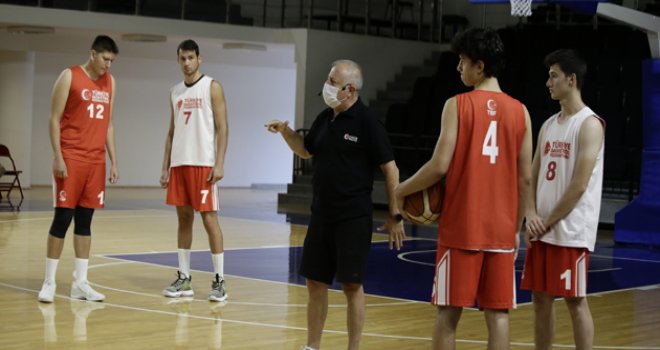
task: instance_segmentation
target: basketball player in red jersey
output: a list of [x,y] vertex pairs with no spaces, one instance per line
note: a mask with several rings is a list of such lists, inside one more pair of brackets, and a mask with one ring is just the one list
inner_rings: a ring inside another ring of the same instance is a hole
[[224,276],[224,259],[223,236],[218,220],[218,209],[219,201],[217,183],[224,177],[224,162],[228,139],[227,113],[223,87],[220,82],[202,73],[200,69],[201,58],[199,54],[199,47],[194,40],[185,40],[177,48],[178,62],[185,79],[171,88],[170,95],[171,118],[169,131],[166,140],[162,171],[160,182],[162,187],[167,188],[167,204],[176,206],[178,221],[178,255],[179,269],[176,279],[162,292],[165,297],[193,297],[193,293],[190,263],[194,212],[199,211],[208,237],[214,269],[214,274],[208,299],[212,301],[221,302],[227,299]]
[[118,47],[112,39],[104,34],[96,37],[92,45],[89,59],[84,65],[67,68],[61,73],[53,88],[49,129],[54,156],[53,165],[55,215],[48,235],[45,279],[37,300],[44,302],[53,302],[56,290],[56,270],[63,247],[65,235],[72,220],[75,224],[74,230],[75,272],[70,294],[71,298],[98,301],[104,300],[105,296],[91,288],[87,280],[88,263],[91,241],[91,223],[94,209],[103,208],[105,199],[106,153],[107,149],[111,164],[109,181],[114,184],[118,178],[118,168],[115,149],[114,132],[112,121],[112,110],[115,92],[115,80],[108,71],[118,53]]
[[458,35],[452,42],[452,48],[459,56],[460,60],[457,68],[465,85],[473,87],[473,91],[455,96],[447,100],[442,113],[441,132],[432,157],[418,172],[397,187],[398,203],[403,203],[403,197],[428,187],[446,176],[446,192],[439,225],[438,246],[432,301],[438,308],[433,334],[433,349],[454,349],[456,331],[463,307],[473,306],[476,300],[479,308],[484,310],[489,333],[488,349],[509,349],[509,331],[508,310],[515,307],[515,291],[514,264],[518,244],[517,233],[521,225],[524,212],[524,201],[530,186],[532,145],[530,117],[524,105],[501,91],[497,77],[504,65],[503,45],[497,33],[492,29],[472,28]]

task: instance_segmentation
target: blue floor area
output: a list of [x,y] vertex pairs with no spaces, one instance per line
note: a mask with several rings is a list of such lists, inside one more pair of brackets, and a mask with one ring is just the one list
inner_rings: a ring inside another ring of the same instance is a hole
[[[436,244],[433,240],[413,240],[405,242],[404,248],[400,251],[390,251],[387,242],[372,243],[367,276],[364,284],[366,292],[373,295],[421,301],[429,301],[434,275],[433,269]],[[588,293],[597,293],[660,284],[660,251],[632,246],[625,247],[599,246],[590,259]],[[283,283],[304,284],[304,279],[296,273],[302,253],[302,247],[280,247],[253,249],[229,250],[225,251],[225,272],[231,275]],[[108,256],[114,258],[177,267],[177,252],[169,253],[117,255]],[[191,269],[196,270],[213,272],[210,252],[193,252],[191,258]],[[519,286],[525,251],[523,247],[516,263],[517,284]],[[518,290],[517,295],[518,304],[531,301],[530,292]],[[333,289],[339,289],[339,284],[334,284]]]

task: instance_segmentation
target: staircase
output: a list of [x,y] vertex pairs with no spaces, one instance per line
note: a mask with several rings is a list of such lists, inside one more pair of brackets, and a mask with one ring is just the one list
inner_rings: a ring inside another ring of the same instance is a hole
[[[407,103],[412,95],[414,85],[418,78],[427,77],[431,77],[436,73],[438,65],[440,59],[441,51],[437,51],[432,53],[431,57],[425,60],[421,66],[403,66],[400,73],[395,76],[394,81],[388,82],[385,90],[378,91],[376,95],[376,99],[369,101],[369,106],[384,121],[390,106],[396,103]],[[439,49],[444,49],[446,45],[442,45]]]

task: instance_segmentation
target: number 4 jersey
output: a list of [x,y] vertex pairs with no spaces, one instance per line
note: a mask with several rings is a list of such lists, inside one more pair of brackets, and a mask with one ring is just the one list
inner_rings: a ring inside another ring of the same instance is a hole
[[501,92],[475,90],[456,96],[458,127],[456,146],[452,160],[446,175],[446,192],[439,227],[439,244],[453,248],[476,250],[514,249],[518,203],[518,158],[526,129],[524,108],[520,102]]
[[[541,129],[539,141],[540,163],[536,192],[536,205],[538,215],[544,218],[549,216],[565,192],[573,176],[575,168],[579,146],[579,134],[583,122],[592,116],[596,117],[604,126],[604,121],[598,117],[590,108],[586,107],[560,124],[558,120],[560,113],[555,114],[546,121]],[[542,241],[559,246],[587,248],[594,251],[600,208],[603,176],[604,140],[600,147],[595,165],[588,183],[587,188],[571,212],[553,226],[547,234],[542,237]]]
[[216,153],[215,126],[211,100],[211,86],[213,79],[207,76],[203,76],[190,86],[182,82],[174,86],[171,90],[171,99],[174,121],[174,132],[171,151],[170,167],[186,165],[193,166],[205,166],[210,167],[214,166]]
[[67,159],[72,159],[88,163],[105,163],[105,147],[110,116],[110,110],[112,95],[112,77],[108,71],[100,76],[97,80],[93,80],[89,77],[81,66],[72,66],[71,71],[71,82],[69,93],[60,123],[60,141],[63,157]]

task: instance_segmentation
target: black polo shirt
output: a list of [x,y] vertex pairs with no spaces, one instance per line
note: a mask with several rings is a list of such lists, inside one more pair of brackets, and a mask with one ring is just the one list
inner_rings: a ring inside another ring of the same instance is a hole
[[392,148],[383,123],[359,98],[355,104],[332,120],[333,110],[329,108],[323,111],[317,116],[304,140],[305,149],[313,155],[314,167],[312,213],[330,221],[337,221],[371,214],[373,210],[371,196],[375,168],[394,159]]

